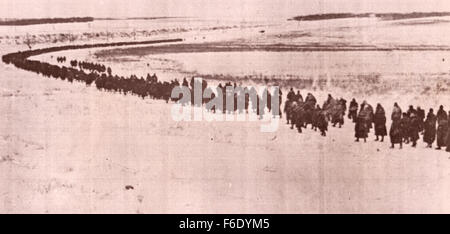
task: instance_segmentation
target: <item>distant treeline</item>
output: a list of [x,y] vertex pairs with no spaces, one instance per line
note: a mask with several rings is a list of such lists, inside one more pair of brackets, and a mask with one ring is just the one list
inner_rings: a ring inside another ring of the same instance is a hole
[[86,22],[90,22],[94,21],[94,17],[74,17],[70,18],[44,18],[36,19],[38,18],[32,19],[6,19],[0,20],[0,26],[23,26],[27,25],[48,24],[67,23]]
[[305,21],[310,21],[327,20],[333,19],[356,18],[363,18],[374,17],[379,18],[383,20],[392,20],[411,19],[416,18],[437,17],[450,16],[450,12],[413,12],[411,13],[362,13],[358,14],[350,13],[338,13],[322,14],[318,14],[299,16],[294,17],[288,20]]

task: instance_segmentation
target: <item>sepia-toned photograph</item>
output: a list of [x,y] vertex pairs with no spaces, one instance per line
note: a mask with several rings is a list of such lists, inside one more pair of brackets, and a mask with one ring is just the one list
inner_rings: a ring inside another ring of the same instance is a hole
[[[450,213],[450,1],[444,0],[84,0],[0,0],[0,214],[367,214]],[[265,227],[266,221],[259,220],[257,228]]]

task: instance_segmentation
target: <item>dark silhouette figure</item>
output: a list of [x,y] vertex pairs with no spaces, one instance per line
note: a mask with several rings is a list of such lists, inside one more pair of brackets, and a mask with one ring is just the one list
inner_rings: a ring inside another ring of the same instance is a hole
[[416,147],[417,143],[417,141],[419,138],[420,124],[419,119],[417,115],[417,112],[411,112],[410,118],[409,133],[409,137],[412,143],[412,147]]
[[410,118],[407,113],[403,113],[402,120],[401,118],[402,128],[403,141],[405,144],[409,144],[410,140],[409,132],[410,126]]
[[374,117],[375,133],[376,138],[375,141],[378,141],[380,136],[381,138],[380,142],[383,142],[384,140],[384,136],[387,136],[386,121],[386,116],[384,108],[380,105],[382,104],[377,104],[377,105]]
[[430,109],[424,124],[424,135],[423,139],[426,144],[427,142],[427,148],[432,148],[432,145],[436,138],[436,126],[437,120],[436,116],[433,112],[433,109]]
[[400,149],[402,149],[403,140],[402,121],[397,119],[392,122],[389,135],[390,135],[391,144],[391,148],[395,148],[395,144],[399,144],[400,145]]
[[358,104],[354,98],[353,98],[351,102],[350,101],[349,109],[348,118],[353,120],[354,123],[356,123],[358,110]]
[[443,108],[443,106],[440,106],[440,108],[437,114],[437,121],[438,125],[437,130],[437,148],[435,149],[439,150],[442,148],[440,147],[445,147],[447,142],[446,143],[446,139],[448,131],[448,123],[447,114]]
[[290,101],[294,101],[295,97],[295,93],[293,89],[294,88],[291,88],[287,95],[287,99]]
[[423,135],[424,130],[424,126],[425,114],[425,110],[421,109],[421,108],[419,105],[417,108],[417,115],[419,122],[419,132],[422,132]]

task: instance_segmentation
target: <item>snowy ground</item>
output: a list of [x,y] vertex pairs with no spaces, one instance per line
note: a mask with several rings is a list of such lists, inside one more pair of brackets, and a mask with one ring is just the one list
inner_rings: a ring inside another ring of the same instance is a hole
[[[174,122],[170,116],[171,106],[159,101],[97,91],[94,87],[50,79],[0,64],[0,213],[256,213],[450,213],[450,156],[447,152],[426,149],[422,142],[414,149],[407,145],[402,150],[389,148],[388,137],[384,143],[374,142],[373,134],[367,143],[355,143],[353,137],[353,124],[347,121],[342,129],[331,128],[326,138],[308,129],[301,135],[282,122],[276,133],[260,133],[260,122]],[[420,99],[414,95],[400,94],[386,95],[374,100],[370,95],[358,97],[365,98],[374,105],[379,99],[384,105],[389,114],[392,102],[399,101],[403,106],[412,100],[426,108],[443,98],[433,95],[425,95]],[[317,92],[319,103],[323,102],[328,90]],[[22,48],[2,48],[2,52],[18,50]],[[336,94],[348,98],[343,90]]]
[[[276,133],[259,133],[259,123],[219,122],[173,122],[170,117],[170,105],[161,102],[102,92],[76,84],[43,78],[2,65],[1,93],[0,106],[2,112],[0,144],[1,199],[0,208],[1,212],[64,212],[90,212],[97,213],[110,212],[143,213],[234,212],[255,213],[268,212],[283,213],[350,212],[448,212],[450,208],[449,193],[450,159],[448,153],[425,149],[422,144],[415,150],[407,146],[402,150],[390,150],[387,143],[353,143],[351,123],[341,129],[331,129],[328,137],[324,138],[309,130],[301,135],[283,124]],[[125,190],[126,185],[134,186],[134,190]]]

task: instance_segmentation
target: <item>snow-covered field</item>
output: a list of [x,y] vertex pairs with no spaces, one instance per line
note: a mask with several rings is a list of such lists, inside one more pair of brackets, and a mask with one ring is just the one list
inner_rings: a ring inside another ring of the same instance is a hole
[[[374,142],[373,137],[366,143],[355,143],[353,137],[353,124],[347,121],[342,129],[331,128],[326,138],[311,130],[299,134],[281,121],[279,130],[273,133],[260,133],[260,122],[174,122],[171,116],[171,105],[164,102],[98,91],[94,88],[46,78],[1,63],[0,69],[0,213],[193,213],[403,213],[450,213],[450,156],[447,152],[428,149],[421,143],[414,149],[407,145],[402,150],[389,148],[388,137],[384,143]],[[389,115],[393,102],[398,102],[405,109],[408,104],[420,105],[426,109],[443,104],[450,109],[448,52],[423,52],[402,52],[391,54],[363,52],[364,56],[358,57],[358,52],[335,54],[309,54],[310,58],[295,52],[274,55],[267,52],[255,52],[237,56],[245,66],[239,67],[234,57],[228,54],[164,54],[138,58],[132,71],[143,72],[150,58],[179,63],[182,67],[174,75],[195,71],[201,74],[221,73],[237,76],[253,73],[282,77],[283,73],[317,76],[327,72],[330,76],[381,73],[380,86],[372,92],[355,92],[358,86],[338,87],[331,85],[320,88],[309,87],[301,92],[312,91],[322,104],[328,92],[338,97],[365,99],[374,106],[378,102],[383,103]],[[445,23],[408,25],[410,34],[421,34],[413,30],[436,33],[426,38],[402,36],[403,30],[392,30],[392,25],[384,27],[384,22],[337,20],[334,32],[330,22],[315,23],[277,22],[264,24],[265,34],[261,36],[259,22],[255,27],[183,32],[157,35],[149,37],[183,37],[187,42],[226,41],[260,43],[264,38],[273,42],[301,44],[306,42],[301,39],[287,37],[300,30],[320,36],[303,39],[336,44],[327,41],[331,33],[336,38],[351,38],[356,30],[360,30],[352,44],[359,44],[361,38],[379,37],[381,44],[422,45],[421,40],[432,46],[450,46],[450,42],[435,35],[447,34]],[[94,56],[96,51],[59,52],[71,57],[105,60]],[[114,72],[129,72],[124,68],[131,64],[119,59],[110,62]],[[14,45],[1,45],[1,54],[24,49],[24,45]],[[381,86],[393,85],[391,79],[402,81],[387,92],[382,92]],[[160,70],[150,69],[158,74],[167,72],[167,64],[160,64]],[[299,66],[283,62],[298,59],[302,61]],[[52,60],[51,55],[41,55],[41,59]],[[36,47],[53,46],[46,42]],[[427,92],[422,91],[425,85],[431,86]],[[386,31],[399,33],[384,36]],[[369,85],[360,88],[371,90]],[[204,66],[208,61],[213,65]]]

